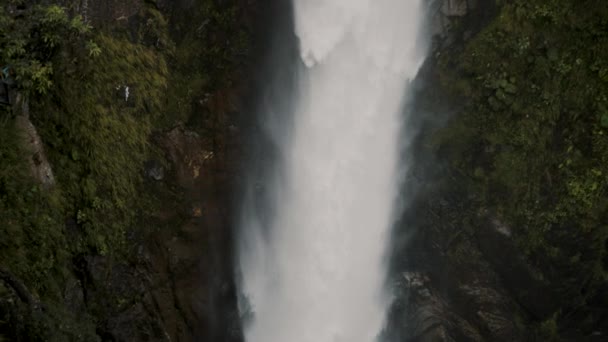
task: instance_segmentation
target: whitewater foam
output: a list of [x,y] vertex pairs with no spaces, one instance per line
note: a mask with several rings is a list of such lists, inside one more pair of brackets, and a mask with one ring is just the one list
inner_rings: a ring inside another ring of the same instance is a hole
[[275,216],[266,228],[255,217],[246,214],[243,219],[239,264],[242,276],[241,291],[249,302],[253,318],[244,330],[247,342],[371,342],[381,332],[388,301],[382,287],[387,272],[383,261],[399,186],[399,143],[402,130],[401,106],[409,81],[415,76],[423,60],[419,40],[423,11],[422,0],[294,0],[295,32],[299,39],[301,56],[306,68],[300,83],[299,93],[293,107],[294,114],[293,131],[280,145],[283,174],[280,181],[270,179],[266,185],[273,192]]

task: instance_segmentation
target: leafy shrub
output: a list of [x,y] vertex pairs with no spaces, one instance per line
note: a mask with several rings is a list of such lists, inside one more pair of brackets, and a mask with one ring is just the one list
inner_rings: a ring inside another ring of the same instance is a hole
[[13,70],[15,78],[20,88],[27,93],[32,92],[43,94],[47,93],[53,84],[52,77],[54,70],[51,59],[62,47],[85,48],[97,52],[95,42],[89,41],[85,44],[83,39],[90,31],[91,27],[85,24],[79,16],[70,18],[63,7],[56,5],[35,5],[26,11],[27,20],[17,18],[7,13],[4,7],[0,8],[0,63],[10,66]]

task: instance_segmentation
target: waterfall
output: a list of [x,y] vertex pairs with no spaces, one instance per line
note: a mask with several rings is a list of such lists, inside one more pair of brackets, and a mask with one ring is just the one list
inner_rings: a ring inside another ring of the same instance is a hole
[[[424,52],[419,43],[420,27],[424,15],[423,0],[293,0],[295,33],[299,40],[302,65],[296,98],[292,106],[293,121],[289,133],[274,134],[283,138],[278,142],[280,175],[265,180],[263,186],[271,192],[272,217],[263,221],[246,209],[242,218],[239,254],[241,308],[249,313],[244,331],[246,342],[372,342],[381,333],[390,296],[385,292],[386,266],[384,262],[388,237],[394,217],[402,167],[399,158],[403,119],[401,107],[409,82],[416,74],[424,58]],[[254,203],[245,203],[246,208],[256,208]]]

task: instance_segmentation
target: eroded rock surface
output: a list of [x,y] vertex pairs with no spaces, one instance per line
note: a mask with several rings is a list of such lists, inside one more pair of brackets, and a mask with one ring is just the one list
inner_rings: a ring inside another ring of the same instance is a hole
[[16,97],[14,112],[16,113],[16,120],[15,125],[22,136],[24,149],[28,154],[26,157],[30,166],[30,173],[43,187],[50,188],[55,184],[55,180],[52,168],[46,156],[43,143],[35,127],[30,120],[29,104],[27,100],[20,95]]

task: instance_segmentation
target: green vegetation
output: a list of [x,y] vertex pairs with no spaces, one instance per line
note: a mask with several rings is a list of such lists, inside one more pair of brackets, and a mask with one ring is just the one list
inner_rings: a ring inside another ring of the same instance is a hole
[[[242,17],[238,5],[220,5],[215,1],[200,1],[187,11],[178,13],[182,19],[172,27],[175,36],[180,37],[175,40],[175,53],[169,63],[174,66],[170,80],[171,86],[167,109],[168,115],[161,121],[167,126],[175,123],[168,119],[188,122],[193,128],[202,133],[209,129],[209,123],[204,122],[204,118],[209,116],[209,111],[222,115],[234,110],[234,96],[237,85],[242,84],[242,70],[246,63],[250,48],[247,32],[237,18]],[[194,112],[199,114],[186,116]],[[201,40],[208,44],[200,44]]]
[[[28,93],[46,94],[51,88],[53,84],[52,76],[55,71],[52,59],[61,49],[86,49],[90,55],[97,55],[100,51],[95,42],[89,39],[91,27],[83,22],[80,16],[69,17],[64,9],[57,5],[42,6],[36,5],[23,14],[28,16],[27,20],[7,13],[7,7],[0,7],[0,60],[3,66],[10,66],[15,74],[15,78],[22,90]],[[15,6],[23,1],[10,0],[7,6]]]
[[[530,260],[542,270],[544,278],[552,283],[564,300],[563,306],[568,309],[584,306],[600,284],[608,279],[606,242],[608,234],[608,3],[600,0],[547,0],[517,1],[502,2],[496,19],[460,51],[444,54],[439,63],[442,83],[454,98],[464,99],[467,107],[435,138],[449,157],[452,169],[475,197],[475,207],[489,208],[514,229],[519,244]],[[541,328],[545,335],[556,329],[547,322]]]
[[[81,251],[90,246],[103,255],[124,244],[124,234],[131,225],[137,208],[141,168],[148,154],[148,138],[151,132],[153,119],[160,114],[167,85],[167,68],[163,55],[154,49],[123,39],[101,34],[96,37],[102,53],[83,66],[77,66],[75,70],[67,70],[57,77],[60,86],[53,92],[54,97],[38,103],[34,111],[41,114],[34,119],[43,139],[50,147],[48,155],[53,165],[58,165],[56,175],[69,201],[68,206],[70,211],[76,213],[77,223],[84,229],[84,237],[73,246]],[[129,93],[126,97],[127,86]]]
[[559,336],[557,320],[556,319],[557,314],[542,322],[538,327],[535,332],[536,333],[535,340],[540,341],[553,342],[557,342],[561,340]]
[[[204,95],[231,93],[241,66],[242,54],[247,53],[247,34],[245,29],[236,25],[237,11],[235,5],[216,5],[215,1],[199,1],[195,10],[188,11],[188,20],[206,22],[206,26],[194,31],[190,25],[182,28],[183,32],[171,32],[167,18],[152,4],[145,4],[135,18],[136,25],[104,23],[95,29],[83,20],[69,1],[62,7],[53,4],[25,6],[18,15],[8,10],[25,3],[19,0],[10,0],[0,7],[0,66],[9,65],[19,93],[30,103],[30,121],[37,128],[56,179],[56,185],[45,189],[31,176],[20,130],[16,126],[16,115],[9,107],[0,107],[0,237],[0,265],[21,280],[32,294],[46,304],[44,313],[19,304],[5,313],[3,303],[11,291],[0,291],[0,331],[8,331],[27,340],[56,341],[95,341],[95,324],[104,317],[74,316],[62,303],[67,280],[75,278],[76,261],[80,256],[101,255],[111,260],[130,260],[127,234],[143,239],[153,226],[166,227],[164,223],[155,221],[153,215],[161,206],[181,201],[169,191],[143,185],[143,167],[145,160],[164,158],[151,139],[154,133],[181,122],[195,122],[203,119],[191,117],[202,108],[205,115],[216,109],[200,103]],[[134,298],[123,299],[111,308],[100,298],[100,303],[89,302],[89,314],[110,315]]]

